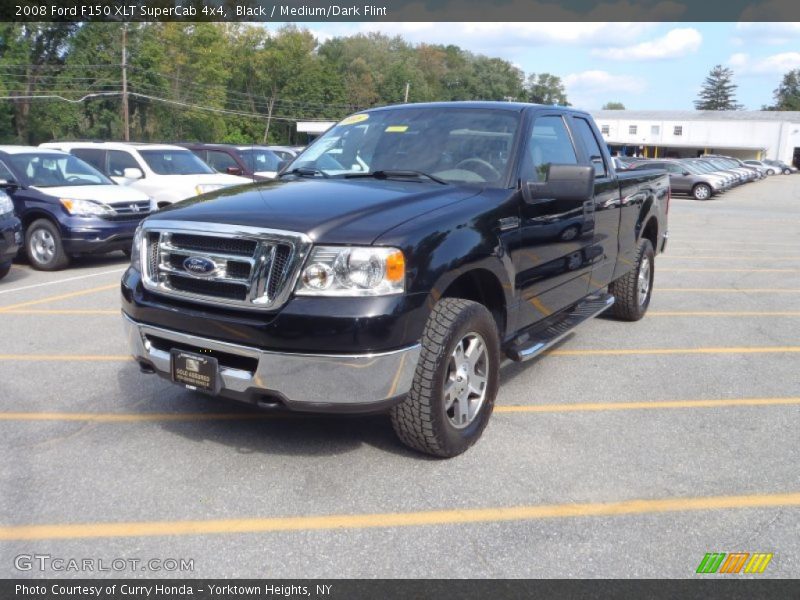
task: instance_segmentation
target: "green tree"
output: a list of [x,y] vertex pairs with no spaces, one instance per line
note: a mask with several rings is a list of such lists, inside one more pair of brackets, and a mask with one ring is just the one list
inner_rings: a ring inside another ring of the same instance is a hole
[[612,101],[607,103],[603,105],[602,110],[625,110],[625,105],[621,102],[616,102]]
[[743,107],[736,102],[735,93],[738,86],[732,82],[733,75],[733,71],[720,65],[716,65],[707,76],[697,99],[694,103],[697,110],[712,110],[716,111],[731,110],[739,110]]
[[795,69],[788,72],[784,75],[780,84],[774,91],[775,104],[769,109],[783,111],[800,111],[800,69]]
[[543,73],[537,74],[533,73],[528,76],[526,83],[526,89],[528,101],[539,104],[570,106],[566,94],[566,92],[560,77],[547,73]]

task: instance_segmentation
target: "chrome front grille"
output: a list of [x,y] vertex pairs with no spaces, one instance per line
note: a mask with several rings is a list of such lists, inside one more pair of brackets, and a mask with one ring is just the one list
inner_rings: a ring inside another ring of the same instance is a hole
[[157,293],[206,304],[257,310],[268,310],[278,308],[288,299],[311,243],[307,236],[298,233],[250,227],[188,222],[154,220],[145,223],[141,260],[143,281],[146,288]]
[[123,221],[140,220],[150,215],[151,204],[149,200],[139,201],[128,204],[119,204],[113,205],[116,214],[111,215],[106,215],[101,218],[111,221]]

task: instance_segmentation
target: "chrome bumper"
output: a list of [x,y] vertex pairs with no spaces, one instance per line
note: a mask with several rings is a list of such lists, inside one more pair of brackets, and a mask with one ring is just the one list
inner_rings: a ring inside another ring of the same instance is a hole
[[[156,348],[165,340],[186,347],[254,359],[255,369],[251,371],[225,366],[224,357],[219,360],[219,377],[218,394],[224,397],[268,405],[278,402],[293,410],[311,411],[358,412],[382,408],[402,398],[410,389],[420,350],[418,345],[391,352],[375,354],[337,355],[284,353],[243,346],[173,331],[136,322],[123,313],[123,322],[131,353],[140,364],[152,369],[161,377],[171,380],[171,356],[168,348]],[[158,338],[157,345],[150,342]]]

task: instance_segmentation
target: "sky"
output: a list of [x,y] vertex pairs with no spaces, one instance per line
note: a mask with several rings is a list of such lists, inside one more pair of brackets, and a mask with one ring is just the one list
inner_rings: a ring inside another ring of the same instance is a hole
[[717,64],[733,68],[738,102],[751,111],[773,102],[773,93],[785,72],[800,67],[800,23],[421,23],[305,23],[300,25],[311,30],[321,42],[328,38],[374,31],[400,36],[410,43],[454,44],[472,52],[506,59],[527,73],[548,72],[562,77],[570,104],[588,110],[598,109],[608,101],[620,101],[629,109],[677,110],[694,108],[693,103],[708,72]]

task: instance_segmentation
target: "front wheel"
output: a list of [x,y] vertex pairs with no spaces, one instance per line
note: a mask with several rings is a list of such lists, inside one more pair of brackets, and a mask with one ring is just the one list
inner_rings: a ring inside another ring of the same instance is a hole
[[696,184],[692,190],[693,197],[697,200],[706,200],[710,198],[712,194],[712,191],[709,185],[703,184]]
[[394,430],[403,443],[410,447],[430,455],[447,458],[461,454],[479,439],[491,416],[498,387],[499,367],[499,337],[494,318],[484,306],[472,301],[454,298],[444,298],[437,303],[426,324],[422,339],[422,347],[411,388],[405,400],[391,410],[391,419]]
[[51,271],[62,269],[68,265],[69,258],[64,249],[60,233],[57,226],[47,219],[41,219],[34,221],[26,230],[26,253],[31,266],[36,270]]
[[11,260],[5,263],[0,263],[0,279],[3,279],[10,271],[12,264]]
[[615,297],[615,302],[612,308],[612,315],[619,319],[629,321],[636,321],[644,317],[651,299],[654,275],[654,262],[655,256],[653,247],[649,239],[641,239],[638,245],[636,257],[636,267],[609,285],[609,293]]
[[786,175],[790,175],[792,173],[791,169],[786,168],[786,169],[783,170],[783,174]]

